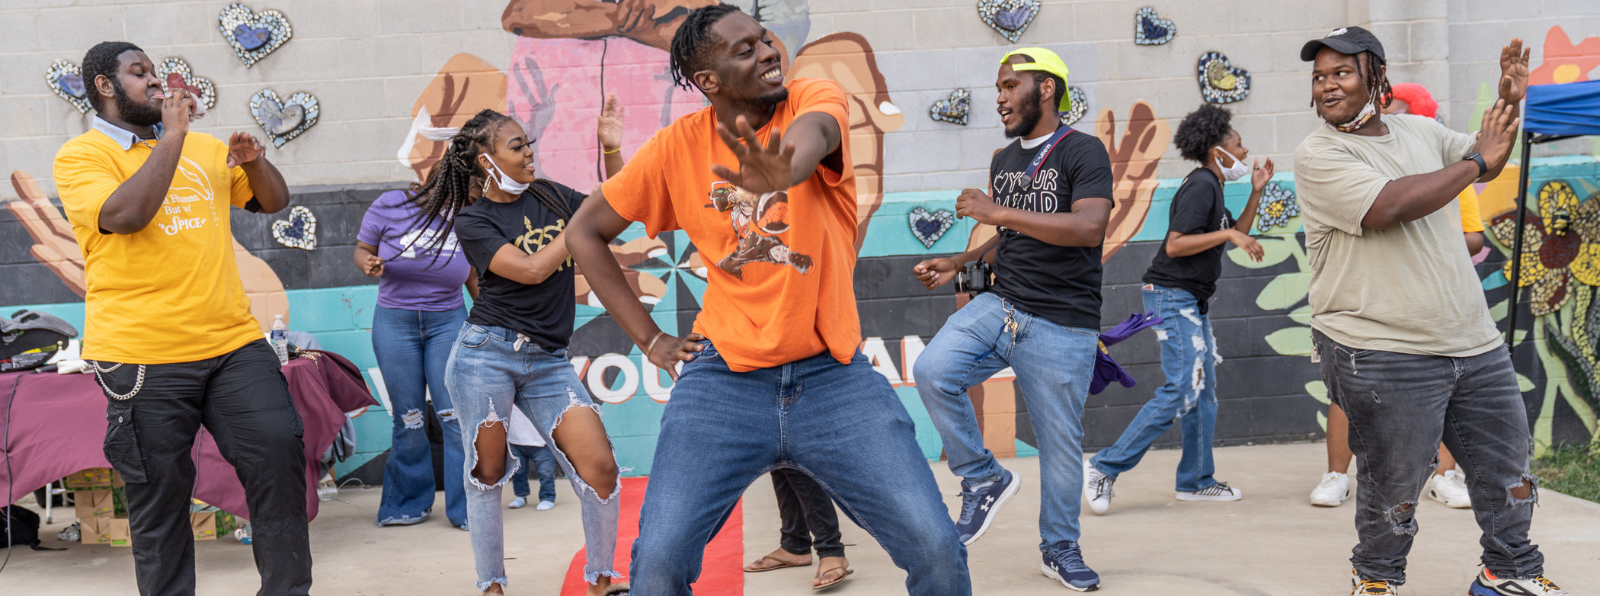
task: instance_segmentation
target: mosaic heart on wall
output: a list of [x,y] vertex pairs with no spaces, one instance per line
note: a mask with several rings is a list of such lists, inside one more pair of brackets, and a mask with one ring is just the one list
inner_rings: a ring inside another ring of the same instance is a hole
[[275,240],[283,245],[304,250],[314,250],[316,245],[316,235],[317,221],[310,209],[304,206],[294,206],[290,212],[287,220],[277,220],[272,222],[272,233]]
[[163,88],[169,93],[176,88],[183,88],[196,98],[197,106],[194,117],[199,118],[204,116],[207,110],[215,107],[217,98],[216,89],[210,80],[195,76],[187,62],[181,58],[169,57],[156,67],[156,75],[163,83]]
[[250,110],[258,124],[265,132],[275,147],[280,147],[317,123],[319,115],[318,100],[307,92],[297,92],[286,100],[281,99],[272,89],[263,89],[251,97]]
[[978,14],[983,21],[1013,43],[1017,41],[1041,9],[1041,0],[979,0],[977,6]]
[[912,209],[908,215],[910,231],[925,247],[930,248],[953,226],[954,214],[947,210],[928,211],[919,205]]
[[247,68],[252,66],[280,47],[291,38],[292,32],[288,19],[278,10],[265,10],[256,14],[242,4],[235,3],[224,8],[219,16],[219,28],[223,36],[233,48]]
[[1059,112],[1062,123],[1069,126],[1075,123],[1082,118],[1086,114],[1088,106],[1087,94],[1080,88],[1069,86],[1069,94],[1070,102],[1069,111]]
[[930,116],[935,120],[961,125],[967,124],[970,107],[970,93],[962,87],[951,92],[949,98],[936,101],[930,108]]
[[1221,104],[1239,101],[1245,98],[1250,92],[1250,74],[1246,70],[1231,66],[1227,57],[1219,52],[1207,52],[1200,57],[1197,64],[1197,76],[1203,98],[1208,102]]
[[1175,35],[1176,30],[1175,25],[1171,20],[1159,17],[1155,9],[1150,6],[1137,10],[1134,21],[1135,29],[1134,41],[1137,45],[1160,45],[1169,42]]
[[88,113],[92,107],[88,99],[87,90],[87,85],[82,76],[81,69],[78,65],[68,61],[58,59],[53,62],[45,75],[45,79],[53,92],[70,103],[82,113]]

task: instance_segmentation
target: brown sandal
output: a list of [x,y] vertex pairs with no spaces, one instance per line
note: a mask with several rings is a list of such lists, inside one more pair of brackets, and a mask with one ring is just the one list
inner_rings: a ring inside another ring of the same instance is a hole
[[[793,567],[808,566],[812,565],[812,562],[802,563],[795,563],[782,560],[770,555],[766,555],[754,562],[744,567],[743,571],[749,573],[764,572]],[[757,564],[769,560],[779,563],[779,565],[765,568],[754,568]]]
[[835,571],[843,571],[843,574],[833,581],[818,585],[813,586],[812,590],[822,590],[837,585],[854,573],[854,570],[847,567],[841,568],[834,568],[817,574],[816,577],[819,578]]

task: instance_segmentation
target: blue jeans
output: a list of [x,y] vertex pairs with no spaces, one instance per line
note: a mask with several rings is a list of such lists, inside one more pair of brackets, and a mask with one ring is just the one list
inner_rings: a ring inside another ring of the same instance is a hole
[[1215,366],[1216,345],[1208,315],[1199,312],[1199,304],[1193,294],[1182,289],[1148,285],[1142,292],[1146,312],[1154,312],[1165,320],[1156,328],[1161,350],[1161,360],[1165,383],[1143,407],[1114,445],[1097,453],[1091,460],[1098,470],[1113,479],[1136,466],[1153,443],[1175,423],[1181,420],[1182,454],[1176,471],[1176,491],[1195,492],[1215,485],[1212,445],[1217,411]]
[[520,467],[512,474],[512,482],[515,496],[524,497],[531,495],[529,481],[529,470],[533,469],[540,483],[538,500],[555,502],[556,494],[555,484],[556,474],[556,464],[549,447],[511,444],[511,450],[520,459],[529,463],[529,465]]
[[[509,420],[513,406],[521,409],[534,425],[567,476],[580,500],[586,551],[585,581],[595,583],[599,576],[618,577],[613,568],[620,508],[619,488],[603,500],[576,472],[550,435],[568,409],[586,407],[600,414],[600,407],[592,401],[567,358],[566,349],[550,352],[506,329],[467,324],[462,327],[446,372],[446,382],[455,397],[459,417],[472,423],[461,427],[460,438],[464,444],[475,445],[480,424]],[[495,583],[507,585],[504,561],[502,487],[519,469],[523,459],[507,445],[504,476],[492,485],[482,483],[470,473],[477,463],[477,450],[469,452],[461,469],[464,477],[471,538],[478,580],[477,587],[480,591]]]
[[467,524],[467,513],[460,471],[464,456],[459,429],[450,394],[445,383],[445,370],[454,341],[468,315],[465,307],[444,311],[418,311],[375,307],[372,335],[374,351],[389,398],[393,420],[392,443],[385,468],[382,501],[376,518],[379,525],[426,516],[434,503],[436,486],[425,420],[426,400],[429,394],[443,431],[446,517],[453,526]]
[[[1042,500],[1040,518],[1041,550],[1065,541],[1077,542],[1080,534],[1079,518],[1082,487],[1082,418],[1099,336],[1096,329],[1064,327],[1022,311],[992,292],[980,295],[952,315],[918,358],[913,371],[919,393],[942,440],[950,469],[968,485],[1000,479],[1002,468],[984,442],[967,390],[1009,366],[1013,369],[1039,444]],[[1007,318],[1015,321],[1014,330],[1008,329]]]
[[915,439],[912,420],[892,388],[859,351],[846,366],[826,353],[780,366],[743,373],[732,372],[709,341],[702,353],[684,366],[664,410],[651,475],[641,512],[639,537],[632,548],[631,593],[637,596],[688,595],[700,574],[704,548],[725,523],[746,488],[764,473],[777,468],[790,468],[813,477],[846,514],[880,543],[896,566],[908,572],[906,586],[910,595],[967,595],[972,593],[965,552],[927,462]]

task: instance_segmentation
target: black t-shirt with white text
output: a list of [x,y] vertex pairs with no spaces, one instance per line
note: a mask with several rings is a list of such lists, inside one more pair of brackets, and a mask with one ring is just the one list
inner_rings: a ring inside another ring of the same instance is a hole
[[557,200],[564,200],[575,213],[585,198],[583,194],[558,183],[540,180],[509,204],[481,199],[461,210],[453,222],[462,250],[479,275],[479,294],[468,317],[468,323],[504,328],[527,336],[544,349],[552,351],[567,347],[573,329],[575,310],[574,285],[574,265],[570,257],[541,284],[527,285],[497,275],[488,268],[494,256],[506,243],[531,255],[551,242],[566,228],[568,220],[547,207],[534,193],[539,187],[546,192],[556,191]]
[[[1205,168],[1197,168],[1187,176],[1172,199],[1168,231],[1187,235],[1214,232],[1233,227],[1235,221],[1225,205],[1223,188],[1215,173]],[[1221,274],[1221,261],[1227,242],[1193,255],[1173,258],[1167,255],[1165,239],[1142,280],[1146,283],[1171,288],[1180,288],[1192,293],[1199,302],[1204,303],[1215,293],[1216,283]]]
[[[1065,327],[1099,329],[1100,323],[1102,267],[1101,260],[1103,241],[1091,247],[1056,246],[1002,227],[995,260],[995,292],[1024,311]],[[1025,150],[1018,139],[993,156],[991,164],[991,188],[995,202],[1001,206],[1041,213],[1069,213],[1074,202],[1084,199],[1111,200],[1113,187],[1109,156],[1102,142],[1094,136],[1074,130],[1062,138],[1030,181],[1025,171],[1044,145]]]

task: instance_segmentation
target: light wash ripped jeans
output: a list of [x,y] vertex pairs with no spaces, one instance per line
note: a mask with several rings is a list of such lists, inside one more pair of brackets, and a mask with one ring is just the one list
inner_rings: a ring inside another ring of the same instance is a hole
[[589,407],[599,414],[599,406],[591,401],[566,356],[566,349],[550,352],[510,330],[465,323],[452,350],[445,377],[459,419],[463,443],[466,447],[464,475],[468,518],[479,591],[494,583],[505,584],[502,488],[523,463],[507,443],[505,475],[490,487],[472,476],[478,457],[474,447],[482,423],[509,420],[512,406],[521,408],[542,436],[572,484],[581,504],[586,551],[585,581],[594,584],[600,576],[621,577],[613,568],[620,504],[620,486],[604,501],[576,472],[550,435],[565,412],[574,407]]

